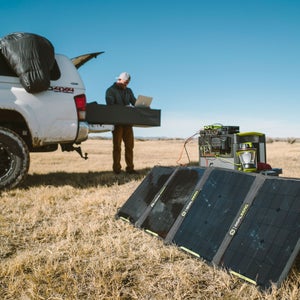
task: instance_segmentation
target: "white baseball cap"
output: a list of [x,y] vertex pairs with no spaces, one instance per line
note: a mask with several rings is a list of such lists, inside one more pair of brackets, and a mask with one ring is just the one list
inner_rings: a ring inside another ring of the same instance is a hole
[[116,79],[120,79],[125,81],[129,81],[131,78],[130,74],[126,72],[122,72]]

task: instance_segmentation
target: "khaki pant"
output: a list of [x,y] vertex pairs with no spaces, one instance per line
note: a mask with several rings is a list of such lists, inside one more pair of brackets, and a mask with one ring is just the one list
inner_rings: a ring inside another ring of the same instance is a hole
[[122,140],[123,140],[125,148],[125,153],[126,171],[131,171],[134,169],[133,158],[134,138],[132,126],[128,125],[115,125],[115,127],[113,131],[113,171],[117,173],[121,172],[121,166],[120,162],[121,158],[121,146]]

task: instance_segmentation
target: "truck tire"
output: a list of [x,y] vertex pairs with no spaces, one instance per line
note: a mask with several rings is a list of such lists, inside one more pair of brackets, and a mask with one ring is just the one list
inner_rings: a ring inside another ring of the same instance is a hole
[[28,172],[30,161],[29,151],[27,146],[22,138],[12,130],[0,126],[0,190],[5,189],[14,188],[24,180]]

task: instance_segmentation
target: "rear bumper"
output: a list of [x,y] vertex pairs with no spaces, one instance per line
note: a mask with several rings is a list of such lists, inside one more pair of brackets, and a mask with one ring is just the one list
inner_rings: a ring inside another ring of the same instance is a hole
[[89,131],[89,127],[87,122],[79,122],[78,132],[77,137],[75,141],[77,143],[79,143],[83,141],[87,140]]
[[89,128],[89,133],[102,133],[112,131],[114,130],[114,125],[98,124],[88,124]]

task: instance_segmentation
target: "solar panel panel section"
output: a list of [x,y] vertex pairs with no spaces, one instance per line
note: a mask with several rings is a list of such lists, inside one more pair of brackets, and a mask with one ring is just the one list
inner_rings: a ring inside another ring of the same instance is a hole
[[166,182],[175,169],[174,167],[167,167],[155,166],[147,175],[142,182],[134,192],[125,203],[118,211],[116,215],[117,217],[122,218],[134,224],[142,215],[153,200],[155,196],[160,190]]
[[216,168],[210,174],[188,213],[185,217],[181,225],[173,238],[173,243],[196,256],[201,257],[210,262],[212,261],[224,238],[230,227],[256,177],[247,173],[241,174],[233,170],[221,169]]
[[157,200],[152,208],[148,213],[141,225],[145,230],[155,235],[165,238],[186,203],[189,199],[193,192],[197,183],[203,175],[205,168],[191,167],[180,167],[177,171],[166,187],[163,192]]
[[258,192],[253,203],[245,217],[239,229],[226,250],[222,260],[221,265],[229,269],[235,274],[249,281],[264,287],[268,287],[273,282],[278,285],[280,284],[290,269],[293,262],[299,251],[300,243],[300,181],[269,177],[271,178],[266,179],[262,187]]

